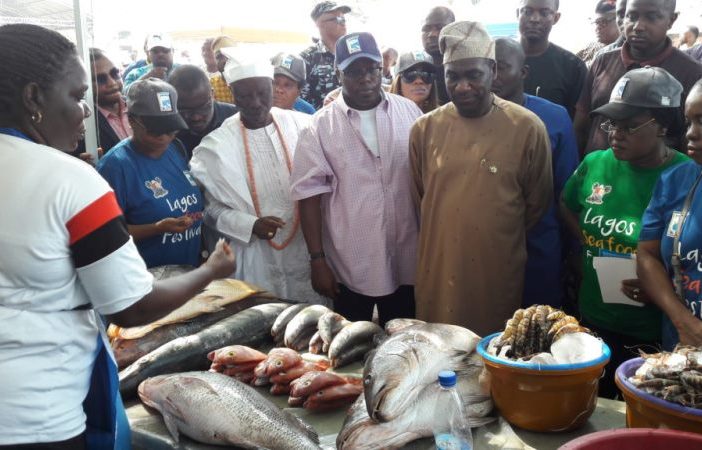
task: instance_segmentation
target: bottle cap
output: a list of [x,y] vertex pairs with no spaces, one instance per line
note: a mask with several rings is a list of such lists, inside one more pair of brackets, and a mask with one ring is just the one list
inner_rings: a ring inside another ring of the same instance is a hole
[[447,370],[439,372],[438,379],[439,382],[442,387],[451,387],[455,386],[457,377],[454,371]]

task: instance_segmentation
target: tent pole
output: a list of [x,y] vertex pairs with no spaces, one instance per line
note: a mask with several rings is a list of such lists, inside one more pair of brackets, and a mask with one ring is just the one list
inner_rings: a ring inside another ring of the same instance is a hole
[[[94,80],[93,70],[89,55],[89,38],[87,34],[87,9],[88,0],[73,0],[74,8],[76,38],[78,53],[81,57],[84,63],[89,80]],[[86,96],[86,101],[92,112],[91,116],[85,120],[85,145],[86,151],[93,155],[93,160],[97,162],[98,158],[97,151],[98,146],[97,135],[97,117],[98,111],[95,110],[93,98],[93,84],[89,81]]]

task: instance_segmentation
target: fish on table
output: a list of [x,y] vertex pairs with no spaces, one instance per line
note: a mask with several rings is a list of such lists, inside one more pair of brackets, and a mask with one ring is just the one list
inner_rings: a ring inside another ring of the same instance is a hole
[[126,339],[135,339],[145,336],[156,329],[165,325],[184,322],[204,314],[213,313],[219,311],[228,304],[240,301],[250,296],[263,292],[262,289],[235,279],[219,279],[213,281],[200,293],[167,315],[160,319],[143,326],[127,328],[120,328],[112,325],[108,331],[108,336]]
[[307,349],[312,336],[317,332],[317,324],[320,317],[331,310],[323,305],[311,305],[299,311],[290,321],[285,328],[284,337],[284,343],[286,347],[298,350]]
[[157,376],[143,381],[138,388],[138,394],[144,404],[159,411],[163,417],[166,427],[177,444],[181,433],[199,442],[217,445],[239,446],[247,448],[265,448],[273,450],[307,450],[320,449],[318,436],[312,428],[296,417],[279,409],[254,389],[234,379],[218,373],[208,372],[187,372],[175,374]]
[[210,352],[228,345],[255,345],[269,338],[271,326],[278,314],[286,308],[289,304],[281,303],[270,303],[249,308],[225,319],[195,334],[178,338],[167,343],[140,358],[127,368],[119,373],[120,391],[123,397],[130,397],[134,395],[139,384],[147,378],[158,375],[191,370],[206,369],[209,361],[206,356]]
[[373,322],[367,321],[356,321],[342,328],[334,337],[329,347],[328,356],[334,368],[341,367],[355,361],[363,359],[364,355],[375,347],[375,342],[379,337],[384,336],[384,332],[382,328]]
[[339,314],[334,312],[328,312],[319,317],[318,324],[318,331],[323,343],[322,348],[322,352],[327,353],[330,345],[333,339],[342,328],[352,323]]
[[276,345],[283,346],[285,331],[288,324],[300,311],[311,305],[307,303],[301,303],[299,304],[291,305],[280,314],[276,319],[271,329],[271,334]]
[[431,436],[433,427],[441,420],[446,420],[446,416],[434,414],[438,392],[437,377],[440,370],[454,370],[457,375],[457,389],[462,400],[467,417],[471,426],[479,426],[493,421],[495,417],[488,417],[493,409],[488,376],[481,358],[475,351],[480,338],[474,333],[464,328],[452,325],[426,323],[405,327],[389,337],[368,355],[364,367],[364,395],[355,402],[348,415],[337,440],[338,449],[400,448],[407,443],[422,437]]
[[125,339],[119,336],[119,330],[110,342],[119,370],[123,369],[141,357],[164,344],[180,337],[194,334],[230,316],[250,307],[263,304],[276,302],[276,300],[267,296],[254,295],[242,300],[228,304],[218,311],[206,314],[181,322],[160,326],[144,336],[133,339]]

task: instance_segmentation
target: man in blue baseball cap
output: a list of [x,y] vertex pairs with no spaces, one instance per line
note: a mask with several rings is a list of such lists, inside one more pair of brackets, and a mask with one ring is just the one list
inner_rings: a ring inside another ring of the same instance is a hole
[[372,35],[368,33],[349,33],[336,42],[335,62],[342,87],[341,94],[329,105],[315,114],[309,127],[302,131],[296,150],[291,179],[293,200],[299,200],[301,224],[310,256],[312,285],[316,292],[335,300],[334,309],[350,320],[372,320],[373,308],[377,305],[381,325],[393,318],[414,316],[414,278],[418,229],[410,191],[409,155],[408,151],[410,127],[422,113],[415,103],[403,97],[383,92],[381,87],[382,55]]

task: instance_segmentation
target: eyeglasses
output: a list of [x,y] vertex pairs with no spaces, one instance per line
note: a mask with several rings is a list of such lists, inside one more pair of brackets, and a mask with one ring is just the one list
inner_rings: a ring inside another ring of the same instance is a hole
[[421,78],[422,82],[426,84],[431,84],[434,80],[434,74],[429,72],[423,71],[406,71],[401,74],[401,77],[404,82],[408,84],[414,82],[417,78]]
[[119,70],[114,66],[106,75],[105,73],[97,74],[95,77],[97,84],[103,85],[108,83],[108,77],[116,81],[120,79],[120,74]]
[[376,77],[380,75],[382,68],[378,66],[375,66],[368,69],[355,68],[351,69],[347,69],[343,71],[344,76],[354,80],[358,80],[368,75],[372,77]]
[[625,132],[630,135],[633,135],[646,126],[651,124],[655,122],[654,117],[639,126],[635,127],[621,127],[611,120],[607,120],[600,125],[601,130],[607,133],[611,133],[617,131],[621,131]]
[[519,9],[519,15],[527,18],[531,18],[537,15],[543,19],[547,19],[555,17],[556,12],[548,8],[535,9],[528,7],[524,7]]
[[346,20],[345,17],[341,16],[334,16],[336,17],[329,18],[322,21],[323,22],[335,22],[339,25],[344,25],[346,24]]
[[179,112],[181,116],[185,118],[190,117],[197,115],[207,115],[211,111],[213,103],[211,97],[206,103],[201,106],[193,108],[179,108]]

